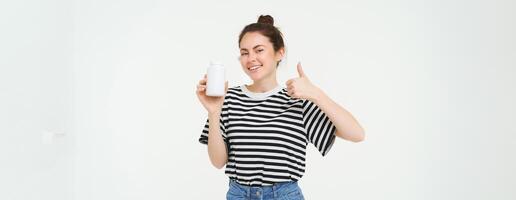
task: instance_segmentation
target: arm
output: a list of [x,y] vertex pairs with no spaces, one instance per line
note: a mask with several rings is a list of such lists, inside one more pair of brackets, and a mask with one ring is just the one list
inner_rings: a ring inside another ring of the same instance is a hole
[[220,113],[209,113],[209,122],[208,145],[208,152],[211,163],[218,169],[222,168],[227,162],[227,157],[228,159],[226,145],[220,132]]
[[343,139],[355,142],[359,142],[364,140],[365,136],[364,130],[353,116],[345,109],[330,98],[321,90],[316,88],[317,93],[312,100],[328,117],[335,126],[337,128],[336,135],[337,136]]
[[[224,97],[212,97],[205,94],[207,80],[207,76],[204,74],[204,78],[199,81],[196,92],[197,96],[202,104],[208,112],[209,129],[208,132],[208,152],[211,163],[218,169],[222,168],[227,162],[227,152],[226,145],[222,136],[220,132],[220,115],[224,100]],[[228,84],[226,80],[225,87],[227,93]]]
[[359,142],[364,140],[365,136],[364,130],[350,113],[331,99],[320,89],[314,85],[313,85],[305,74],[299,62],[297,68],[300,77],[291,79],[286,82],[288,93],[292,97],[310,100],[314,103],[328,116],[330,120],[335,126],[337,130],[335,135],[343,139],[355,142]]

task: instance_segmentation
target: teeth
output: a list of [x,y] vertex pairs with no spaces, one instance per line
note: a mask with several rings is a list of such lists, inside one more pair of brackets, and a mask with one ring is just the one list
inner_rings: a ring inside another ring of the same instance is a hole
[[256,66],[252,66],[252,67],[248,69],[253,70],[254,70],[262,66],[260,65],[254,65]]

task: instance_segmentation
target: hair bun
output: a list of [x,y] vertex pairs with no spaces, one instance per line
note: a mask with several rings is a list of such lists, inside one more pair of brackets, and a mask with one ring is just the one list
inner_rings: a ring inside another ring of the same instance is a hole
[[274,21],[273,17],[272,17],[269,15],[260,15],[258,19],[257,23],[262,23],[267,24],[274,25]]

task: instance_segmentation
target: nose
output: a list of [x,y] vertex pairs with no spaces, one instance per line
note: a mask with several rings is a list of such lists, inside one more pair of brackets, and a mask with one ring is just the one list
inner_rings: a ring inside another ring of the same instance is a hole
[[250,52],[249,55],[249,61],[252,62],[256,61],[256,54],[252,52]]

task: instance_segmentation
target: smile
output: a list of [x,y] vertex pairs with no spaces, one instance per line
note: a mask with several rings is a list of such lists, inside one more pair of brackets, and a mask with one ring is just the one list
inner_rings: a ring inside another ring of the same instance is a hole
[[248,70],[252,72],[253,71],[255,71],[262,67],[262,65],[254,65],[248,68]]

